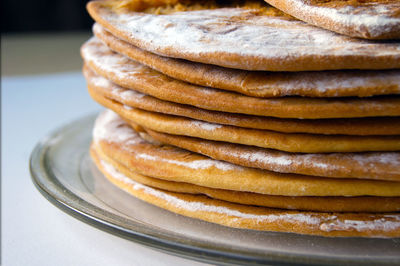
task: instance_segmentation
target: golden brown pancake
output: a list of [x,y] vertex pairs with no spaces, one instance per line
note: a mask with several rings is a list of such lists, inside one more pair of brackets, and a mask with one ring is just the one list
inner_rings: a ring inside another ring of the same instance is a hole
[[[290,19],[271,13],[265,14],[257,8],[252,9],[244,8],[219,8],[207,10],[186,11],[160,15],[149,13],[139,12],[144,9],[133,6],[129,9],[117,9],[121,0],[111,2],[97,1],[90,2],[87,6],[89,12],[93,19],[104,27],[114,35],[140,48],[160,55],[231,68],[251,70],[284,71],[296,71],[342,69],[391,69],[400,67],[400,44],[393,42],[375,42],[351,38],[309,25],[303,22]],[[148,3],[147,8],[151,7],[152,3]]]
[[331,71],[297,72],[281,72],[249,71],[219,67],[219,66],[203,64],[175,58],[161,56],[145,51],[117,38],[96,23],[93,27],[93,33],[110,48],[115,51],[175,79],[182,80],[193,84],[221,89],[240,93],[251,96],[262,97],[302,96],[315,97],[339,97],[354,96],[363,97],[377,95],[396,94],[400,94],[400,70],[395,70]]
[[370,39],[400,39],[400,1],[396,0],[354,0],[350,1],[336,0],[264,0],[268,3],[297,18],[313,25],[343,34],[354,37]]
[[289,174],[284,174],[251,168],[243,167],[209,158],[201,155],[174,147],[150,142],[145,140],[117,115],[111,111],[107,111],[97,119],[93,133],[95,145],[107,156],[135,172],[140,174],[170,181],[190,183],[196,185],[214,188],[238,191],[253,192],[262,194],[288,196],[375,196],[396,197],[400,195],[400,182],[380,181],[353,179],[338,179]]
[[131,60],[112,51],[96,39],[92,39],[82,47],[81,52],[86,64],[98,74],[123,87],[132,89],[163,100],[190,105],[209,110],[273,117],[313,119],[324,118],[346,118],[392,116],[400,116],[400,96],[386,96],[362,98],[320,98],[288,97],[267,99],[252,97],[230,92],[199,86],[176,80]]
[[293,211],[261,207],[255,207],[227,202],[209,198],[205,196],[171,192],[150,187],[134,181],[121,173],[111,165],[103,161],[95,161],[98,167],[107,178],[115,185],[136,197],[144,201],[173,212],[186,216],[231,227],[269,231],[286,232],[291,232],[301,234],[319,235],[323,236],[370,237],[400,237],[400,215],[396,213],[375,214],[361,213],[338,213]]
[[274,196],[256,193],[232,191],[228,190],[214,189],[187,183],[168,181],[138,174],[132,171],[126,167],[103,154],[101,150],[97,149],[93,144],[90,153],[91,151],[91,158],[95,161],[96,165],[100,165],[103,161],[113,166],[119,172],[136,182],[152,187],[168,191],[193,194],[201,194],[206,195],[212,198],[246,205],[250,205],[285,209],[330,212],[393,212],[400,211],[400,197],[296,197]]

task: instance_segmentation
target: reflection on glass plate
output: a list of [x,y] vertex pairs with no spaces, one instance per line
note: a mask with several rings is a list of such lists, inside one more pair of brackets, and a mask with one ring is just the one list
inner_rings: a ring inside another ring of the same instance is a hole
[[177,255],[203,261],[221,264],[248,263],[252,264],[267,263],[310,264],[397,264],[400,259],[400,239],[327,238],[323,237],[305,236],[288,233],[263,232],[230,228],[177,215],[136,199],[125,192],[113,186],[94,166],[88,154],[91,137],[91,130],[96,116],[92,115],[83,118],[59,129],[37,145],[31,156],[31,171],[34,183],[43,195],[54,204],[75,217],[103,230],[146,245]]

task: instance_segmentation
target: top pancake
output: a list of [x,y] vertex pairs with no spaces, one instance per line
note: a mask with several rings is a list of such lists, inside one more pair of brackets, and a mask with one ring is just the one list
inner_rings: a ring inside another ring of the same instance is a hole
[[289,19],[285,17],[262,12],[258,9],[238,8],[219,8],[208,10],[176,12],[164,15],[158,15],[140,12],[135,12],[135,8],[121,12],[113,7],[122,1],[96,1],[88,3],[88,11],[94,19],[114,35],[142,49],[161,55],[232,68],[250,70],[289,71],[295,71],[345,69],[381,69],[400,68],[400,43],[388,42],[375,42],[351,38],[309,25],[303,22]]
[[323,0],[265,0],[266,2],[299,19],[317,26],[350,36],[369,39],[381,39],[400,38],[400,1],[396,0],[375,0],[363,1]]

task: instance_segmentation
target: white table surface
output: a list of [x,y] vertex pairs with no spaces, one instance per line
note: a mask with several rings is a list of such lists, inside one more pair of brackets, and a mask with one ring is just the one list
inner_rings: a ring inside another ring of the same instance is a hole
[[89,98],[82,75],[78,72],[30,76],[2,77],[1,131],[2,139],[1,151],[2,163],[1,174],[2,178],[1,191],[1,215],[2,265],[108,265],[205,265],[203,264],[166,254],[112,235],[92,227],[72,217],[55,207],[42,196],[34,186],[31,180],[29,170],[29,156],[36,143],[51,131],[64,124],[78,118],[101,109],[94,101]]

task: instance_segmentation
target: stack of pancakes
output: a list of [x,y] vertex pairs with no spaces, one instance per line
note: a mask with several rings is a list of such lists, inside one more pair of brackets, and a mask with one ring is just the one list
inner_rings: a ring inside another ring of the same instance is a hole
[[[225,3],[206,1],[150,0],[113,0],[89,2],[88,11],[96,22],[93,28],[94,37],[82,46],[81,53],[85,63],[83,70],[91,97],[109,110],[100,115],[95,124],[91,154],[96,165],[110,181],[138,198],[176,213],[232,227],[328,236],[400,237],[400,64],[400,40],[371,40],[356,38],[382,39],[399,37],[400,5],[397,1],[375,1],[366,9],[363,3],[349,3],[347,7],[329,6],[329,1],[316,2],[306,15],[296,13],[297,8],[288,8],[303,1],[287,0],[288,4],[279,6],[283,1],[272,1],[288,15],[262,2],[245,2]],[[323,4],[349,18],[354,27],[342,18],[330,23],[328,11],[317,13]],[[369,22],[358,26],[357,15]],[[298,20],[293,17],[302,19],[319,27]],[[350,27],[337,27],[338,22]]]

